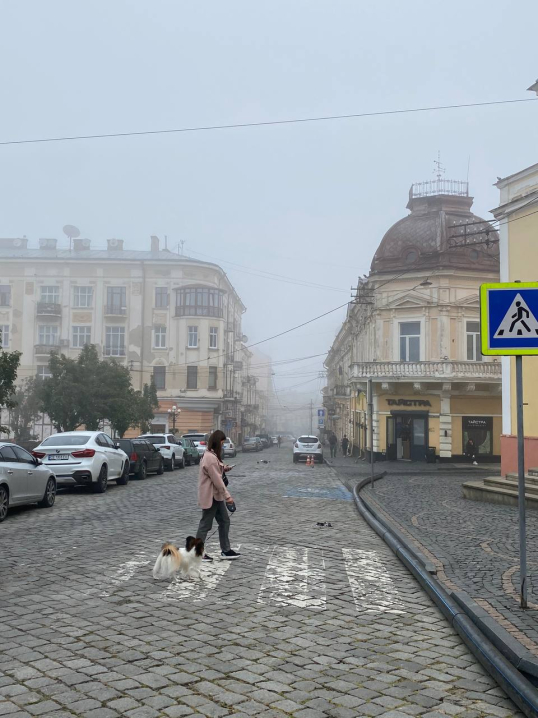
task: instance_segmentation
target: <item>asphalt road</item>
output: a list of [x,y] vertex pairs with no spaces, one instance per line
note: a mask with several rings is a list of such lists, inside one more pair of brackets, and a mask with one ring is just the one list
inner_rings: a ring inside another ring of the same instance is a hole
[[[19,509],[12,512],[0,528],[0,715],[105,718],[151,718],[180,716],[302,718],[415,715],[507,718],[520,714],[475,661],[453,630],[386,546],[359,517],[349,494],[330,467],[293,465],[290,446],[238,457],[229,485],[239,510],[232,516],[231,545],[242,553],[239,561],[205,564],[202,582],[154,582],[150,572],[163,540],[182,542],[185,536],[196,531],[200,512],[196,505],[197,466],[111,488],[104,496],[83,491],[61,492],[53,510]],[[208,552],[217,556],[216,534],[209,542]]]

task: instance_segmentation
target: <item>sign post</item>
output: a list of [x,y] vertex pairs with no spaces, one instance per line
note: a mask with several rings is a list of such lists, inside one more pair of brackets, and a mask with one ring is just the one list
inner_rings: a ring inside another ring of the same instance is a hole
[[368,410],[370,430],[370,437],[371,435],[370,444],[371,448],[370,457],[371,483],[371,487],[374,488],[374,441],[373,418],[373,382],[371,378],[369,378],[367,388],[367,396]]
[[482,355],[515,356],[516,370],[517,435],[518,457],[518,493],[519,527],[520,581],[520,608],[527,608],[526,514],[525,495],[524,428],[523,415],[523,383],[522,360],[523,356],[538,356],[538,282],[528,283],[515,282],[480,285],[481,341]]

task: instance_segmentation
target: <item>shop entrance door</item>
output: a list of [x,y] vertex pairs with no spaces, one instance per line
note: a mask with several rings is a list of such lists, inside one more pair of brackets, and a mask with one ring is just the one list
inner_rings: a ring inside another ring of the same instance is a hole
[[387,456],[389,460],[425,461],[426,452],[426,438],[428,434],[428,415],[409,412],[395,414],[387,418]]

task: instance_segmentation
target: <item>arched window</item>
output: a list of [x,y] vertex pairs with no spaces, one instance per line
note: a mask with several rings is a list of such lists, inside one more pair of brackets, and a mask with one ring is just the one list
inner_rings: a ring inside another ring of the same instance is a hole
[[220,290],[207,287],[191,287],[178,288],[176,291],[176,307],[175,316],[207,316],[221,318],[223,317],[223,302],[224,292]]

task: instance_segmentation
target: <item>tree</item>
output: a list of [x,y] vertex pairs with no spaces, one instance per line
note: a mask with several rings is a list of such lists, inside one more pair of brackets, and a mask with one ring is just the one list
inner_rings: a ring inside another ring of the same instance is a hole
[[91,402],[91,398],[84,390],[83,379],[78,361],[61,355],[52,354],[49,363],[49,369],[51,376],[42,382],[40,409],[48,415],[56,430],[60,432],[67,431],[74,431],[83,423],[82,412],[85,403],[84,399]]
[[151,421],[153,420],[155,413],[159,406],[159,402],[156,387],[152,377],[150,384],[144,384],[140,400],[139,425],[141,433],[149,433],[151,430]]
[[24,380],[15,390],[12,396],[14,405],[10,413],[10,427],[14,435],[15,441],[19,443],[24,442],[31,441],[36,438],[31,429],[32,424],[37,420],[40,414],[41,393],[42,387],[42,380],[36,377],[32,377]]
[[[13,396],[15,389],[15,383],[20,362],[21,353],[17,351],[13,352],[7,352],[1,349],[1,339],[0,341],[0,407],[4,407],[9,409],[13,408],[14,404]],[[8,433],[9,429],[0,425],[0,432],[4,433]]]

